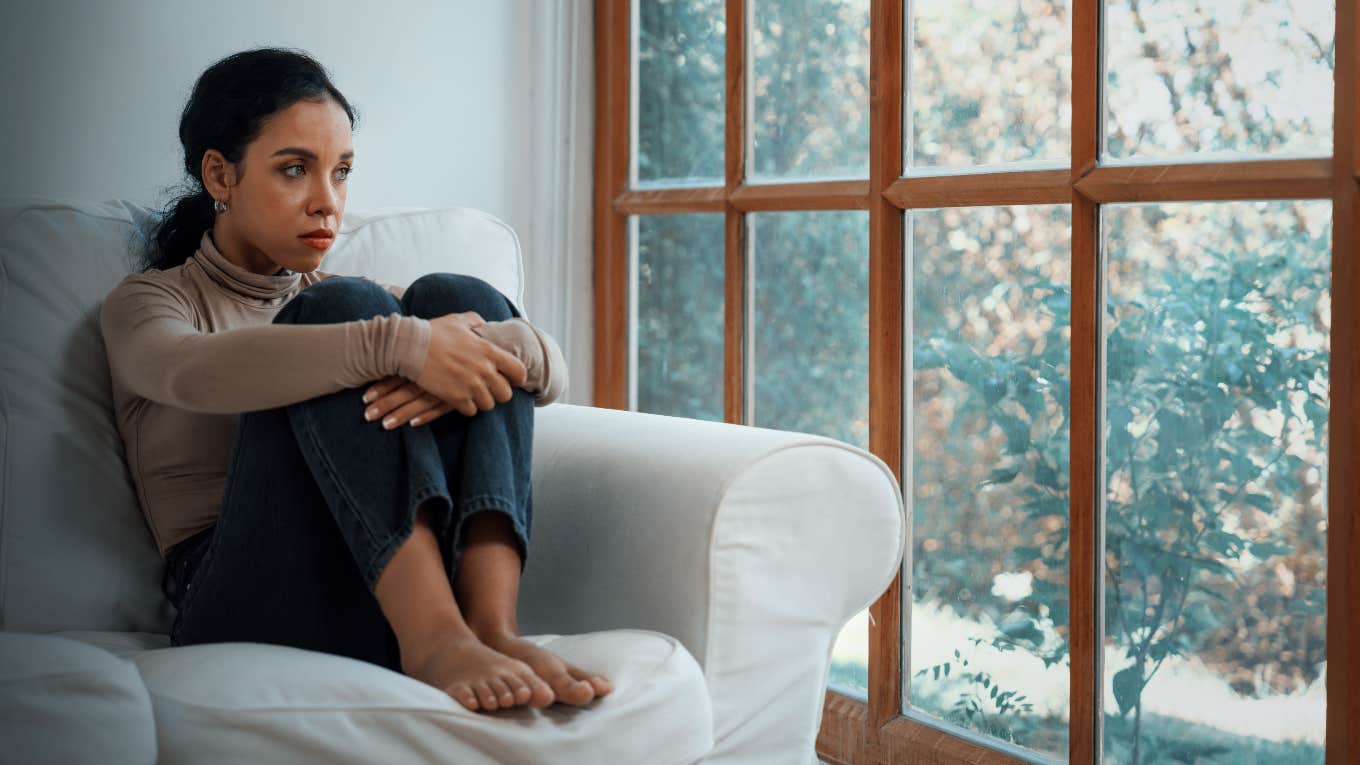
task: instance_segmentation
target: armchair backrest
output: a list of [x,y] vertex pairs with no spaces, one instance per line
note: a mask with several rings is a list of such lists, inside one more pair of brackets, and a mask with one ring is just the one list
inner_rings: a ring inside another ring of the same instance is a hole
[[[125,201],[88,202],[31,197],[0,198],[0,629],[39,632],[78,629],[168,633],[174,612],[159,590],[163,565],[139,508],[113,415],[109,369],[97,318],[103,297],[136,267],[135,255],[156,220],[156,209]],[[518,239],[508,226],[484,212],[463,208],[390,207],[347,211],[333,247],[320,269],[405,286],[424,273],[443,271],[475,275],[491,283],[523,308],[523,265]]]

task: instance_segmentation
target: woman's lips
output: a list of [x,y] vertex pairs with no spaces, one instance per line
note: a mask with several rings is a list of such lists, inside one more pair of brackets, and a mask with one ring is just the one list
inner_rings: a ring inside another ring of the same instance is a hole
[[309,245],[317,249],[326,249],[330,247],[333,242],[333,237],[327,237],[321,236],[309,237],[305,236],[299,238]]

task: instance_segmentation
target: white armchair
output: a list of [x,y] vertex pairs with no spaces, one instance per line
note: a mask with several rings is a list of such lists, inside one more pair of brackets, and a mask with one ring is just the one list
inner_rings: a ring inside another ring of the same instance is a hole
[[[251,761],[524,763],[528,762],[816,764],[814,748],[835,637],[847,621],[885,590],[901,563],[907,533],[902,498],[888,467],[864,450],[819,436],[558,403],[536,410],[533,466],[535,514],[518,620],[525,636],[612,678],[616,691],[588,706],[470,712],[434,688],[382,667],[318,652],[251,642],[168,647],[172,608],[159,591],[161,562],[138,509],[111,411],[107,363],[96,321],[101,298],[134,267],[128,254],[154,212],[134,203],[8,198],[0,207],[0,600],[0,741],[20,761],[103,762]],[[488,214],[464,209],[387,208],[349,212],[324,269],[405,284],[430,271],[472,272],[522,304],[522,262],[515,234]]]

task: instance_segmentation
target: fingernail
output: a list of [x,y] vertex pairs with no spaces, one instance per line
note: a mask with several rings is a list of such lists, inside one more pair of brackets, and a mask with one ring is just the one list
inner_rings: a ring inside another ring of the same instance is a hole
[[365,412],[364,416],[366,420],[371,421],[377,414],[376,409],[370,409]]
[[395,422],[395,418],[390,417],[382,421],[384,426],[384,427],[388,429],[392,428]]
[[422,418],[418,416],[412,419],[409,424],[413,426],[419,425],[422,421]]
[[372,398],[372,392],[366,392],[363,396],[363,403],[369,403]]

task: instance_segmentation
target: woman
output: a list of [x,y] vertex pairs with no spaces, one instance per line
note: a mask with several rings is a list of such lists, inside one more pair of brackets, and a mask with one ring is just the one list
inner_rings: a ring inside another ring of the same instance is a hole
[[110,360],[118,424],[144,513],[167,564],[165,591],[177,609],[172,645],[241,640],[297,646],[376,662],[444,690],[470,710],[586,703],[611,691],[611,683],[519,637],[514,608],[532,520],[530,468],[534,408],[552,402],[565,387],[565,367],[555,341],[523,319],[511,301],[479,278],[446,273],[424,275],[407,288],[317,270],[341,223],[353,158],[354,111],[315,60],[296,51],[266,48],[230,55],[202,73],[183,112],[179,132],[192,188],[166,209],[142,272],[129,275],[106,298],[99,318]]

